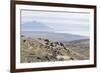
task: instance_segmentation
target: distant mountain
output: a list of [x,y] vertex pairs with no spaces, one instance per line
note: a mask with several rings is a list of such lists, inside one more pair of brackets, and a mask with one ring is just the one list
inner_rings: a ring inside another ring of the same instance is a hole
[[46,31],[50,31],[54,30],[46,25],[45,24],[45,23],[37,21],[30,21],[32,22],[28,22],[21,24],[21,31],[31,31],[29,30],[34,31],[40,31],[40,30],[44,31],[48,30]]
[[76,35],[63,33],[59,33],[49,32],[35,31],[23,31],[22,34],[23,35],[30,37],[37,38],[45,38],[49,39],[53,41],[66,42],[68,42],[76,40],[88,39],[88,37]]

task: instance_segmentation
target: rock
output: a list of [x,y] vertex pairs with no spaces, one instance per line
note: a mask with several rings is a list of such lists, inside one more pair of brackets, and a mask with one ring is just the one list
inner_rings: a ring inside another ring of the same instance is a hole
[[66,60],[70,60],[71,59],[70,56],[63,56],[59,55],[56,57],[59,61],[61,59]]
[[[22,59],[23,57],[23,61],[21,58],[21,61],[22,63],[29,62],[27,63],[34,62],[39,62],[54,61],[60,61],[69,60],[73,60],[73,58],[69,55],[70,51],[71,50],[68,51],[66,47],[65,47],[63,43],[50,41],[51,40],[40,38],[35,39],[31,38],[28,38],[24,36],[25,37],[24,40],[23,39],[20,40],[23,40],[21,43],[21,57]],[[26,54],[27,52],[27,56]]]

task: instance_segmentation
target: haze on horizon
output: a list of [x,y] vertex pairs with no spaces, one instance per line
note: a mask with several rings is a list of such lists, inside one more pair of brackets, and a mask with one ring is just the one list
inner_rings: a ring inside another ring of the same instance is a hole
[[84,36],[88,36],[89,38],[90,31],[89,26],[90,28],[90,14],[88,13],[78,13],[74,12],[76,13],[72,12],[57,12],[41,11],[36,11],[22,10],[21,13],[21,31],[52,31],[58,33],[68,33],[78,35]]

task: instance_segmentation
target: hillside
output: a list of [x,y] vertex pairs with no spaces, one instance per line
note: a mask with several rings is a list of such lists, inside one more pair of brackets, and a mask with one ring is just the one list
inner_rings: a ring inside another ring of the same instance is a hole
[[[77,55],[80,55],[76,57],[74,54],[73,58],[75,56],[76,59],[82,59],[82,60],[85,59],[89,59],[89,39],[82,39],[84,40],[79,40],[73,41],[66,43],[66,46],[70,48],[70,51],[71,49],[74,53],[75,51]],[[84,57],[85,58],[83,58],[83,57]]]
[[[71,60],[84,60],[89,58],[88,55],[88,48],[86,45],[88,45],[88,43],[84,43],[86,44],[84,45],[82,43],[84,41],[79,41],[76,43],[71,43],[76,41],[74,41],[67,43],[62,43],[57,41],[55,42],[48,39],[41,38],[37,38],[27,37],[23,35],[22,37],[21,35],[21,63],[25,63],[38,62],[54,61],[58,61]],[[86,48],[84,52],[83,50],[83,52],[81,55],[82,50],[81,52],[80,49],[83,48],[85,47],[83,46],[86,46]],[[79,52],[77,51],[76,50],[76,49],[79,50]],[[79,47],[80,45],[81,44],[81,47]]]

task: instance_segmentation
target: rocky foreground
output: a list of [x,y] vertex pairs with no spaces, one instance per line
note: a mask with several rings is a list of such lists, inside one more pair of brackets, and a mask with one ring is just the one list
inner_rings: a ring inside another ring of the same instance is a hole
[[[89,46],[88,48],[89,43],[87,42],[90,42],[86,40],[85,43],[82,41],[74,42],[76,41],[68,43],[64,43],[52,41],[48,39],[40,38],[33,38],[22,36],[21,37],[21,63],[25,63],[40,62],[54,61],[58,61],[73,60],[84,60],[89,59]],[[84,51],[82,50],[81,49],[81,48],[85,50]]]

